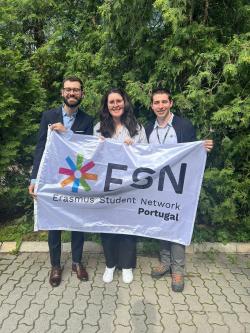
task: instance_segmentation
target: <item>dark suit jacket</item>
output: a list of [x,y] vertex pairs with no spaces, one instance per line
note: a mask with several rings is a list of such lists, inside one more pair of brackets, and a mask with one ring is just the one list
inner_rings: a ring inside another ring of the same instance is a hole
[[[177,139],[178,143],[191,142],[196,141],[196,134],[195,129],[190,121],[187,119],[174,115],[173,121],[172,124],[175,130],[177,137]],[[149,122],[145,129],[148,141],[149,141],[149,137],[153,130],[155,122]]]
[[[38,140],[34,156],[34,160],[32,172],[31,179],[36,179],[40,163],[42,157],[46,142],[48,126],[49,124],[53,124],[59,122],[63,123],[62,106],[58,108],[49,110],[43,112],[38,136]],[[75,120],[71,129],[75,133],[89,135],[93,135],[93,118],[82,111],[78,110]]]

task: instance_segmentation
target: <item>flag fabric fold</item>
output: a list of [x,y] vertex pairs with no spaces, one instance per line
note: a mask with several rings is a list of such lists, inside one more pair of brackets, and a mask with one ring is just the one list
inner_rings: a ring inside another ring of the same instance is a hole
[[149,145],[145,144],[129,145],[114,142],[108,139],[102,141],[96,137],[73,134],[68,136],[49,131],[45,149],[39,169],[36,188],[37,198],[35,206],[35,230],[71,230],[98,233],[115,233],[136,235],[153,238],[168,240],[186,245],[190,244],[206,160],[206,152],[201,141],[168,145]]

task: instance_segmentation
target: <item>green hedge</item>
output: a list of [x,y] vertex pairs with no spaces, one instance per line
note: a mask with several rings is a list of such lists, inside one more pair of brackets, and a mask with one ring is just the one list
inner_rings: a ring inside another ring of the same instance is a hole
[[209,158],[199,205],[194,239],[200,240],[249,241],[249,162],[250,140],[249,127],[250,119],[249,104],[250,88],[249,19],[250,7],[247,0],[220,1],[210,0],[208,9],[204,2],[196,0],[188,1],[179,0],[131,1],[125,0],[105,1],[89,0],[69,2],[65,1],[5,0],[1,2],[0,69],[0,90],[1,94],[0,133],[1,146],[0,167],[0,223],[31,212],[31,204],[26,191],[40,117],[43,110],[60,103],[59,89],[63,77],[68,74],[79,75],[84,81],[86,97],[84,101],[85,110],[97,118],[100,99],[105,90],[116,85],[125,88],[135,103],[137,117],[144,123],[152,116],[149,110],[149,94],[152,88],[160,84],[170,88],[174,93],[175,111],[191,119],[197,128],[199,138],[212,137],[215,142],[215,148]]

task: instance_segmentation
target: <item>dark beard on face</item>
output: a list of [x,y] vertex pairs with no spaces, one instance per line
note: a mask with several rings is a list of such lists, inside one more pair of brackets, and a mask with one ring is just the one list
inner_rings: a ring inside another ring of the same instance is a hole
[[65,98],[63,98],[64,103],[70,108],[75,108],[76,107],[81,103],[82,99],[82,98],[77,99],[75,103],[69,103],[67,99]]

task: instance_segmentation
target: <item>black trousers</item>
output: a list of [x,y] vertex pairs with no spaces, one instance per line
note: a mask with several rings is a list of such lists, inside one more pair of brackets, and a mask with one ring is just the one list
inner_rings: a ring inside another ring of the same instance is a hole
[[125,268],[125,269],[132,268],[136,268],[136,237],[131,235],[111,234],[101,234],[102,243],[107,267],[111,268],[115,266],[120,269]]
[[[59,230],[50,230],[48,233],[48,241],[50,256],[51,265],[54,266],[60,266],[61,252],[61,231]],[[71,242],[72,258],[72,262],[77,263],[81,263],[83,250],[84,238],[84,233],[82,232],[72,231],[71,234]]]

